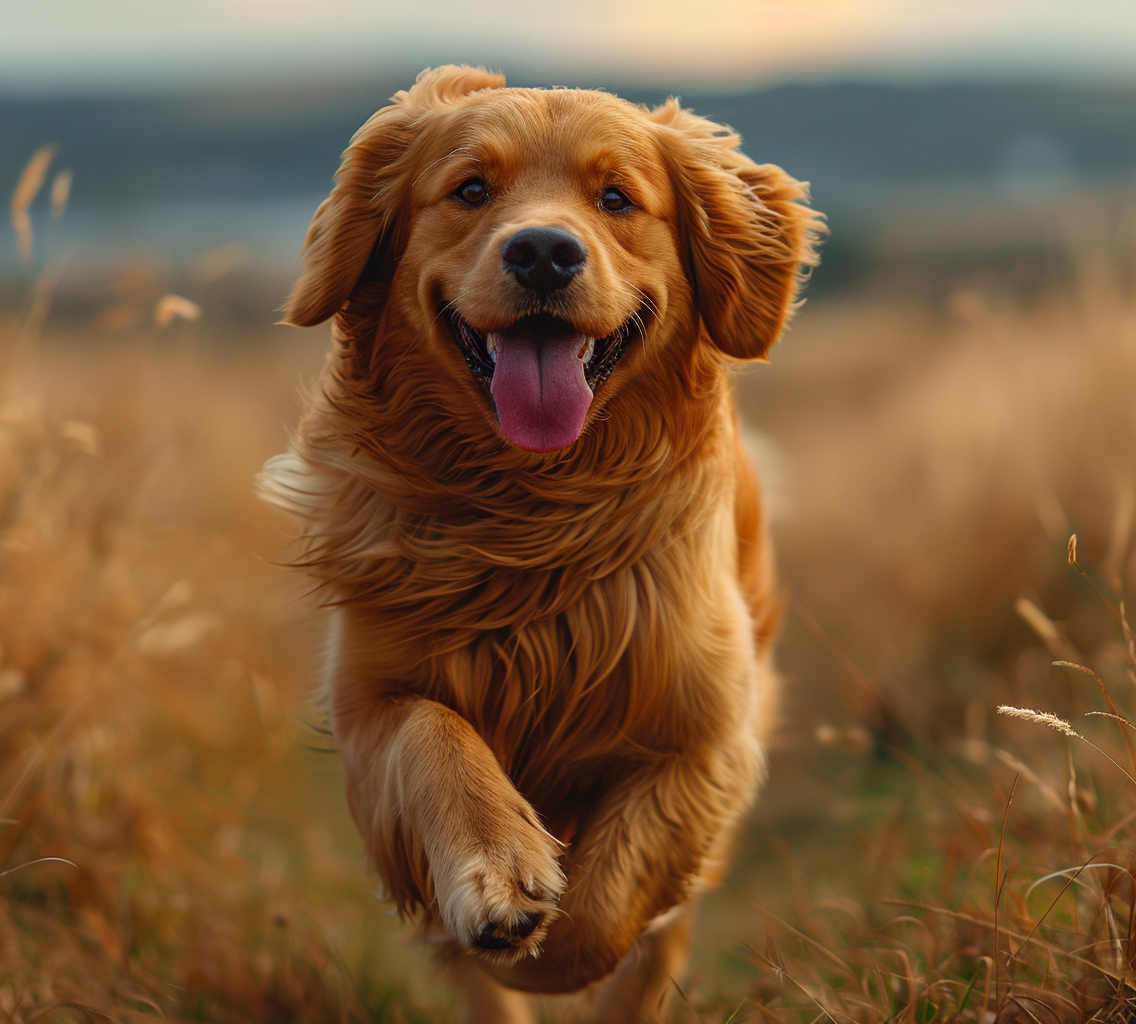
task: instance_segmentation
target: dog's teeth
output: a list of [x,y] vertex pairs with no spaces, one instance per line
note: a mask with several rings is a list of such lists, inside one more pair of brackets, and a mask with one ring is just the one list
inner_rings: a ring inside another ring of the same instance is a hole
[[585,363],[589,362],[593,356],[595,348],[595,338],[588,338],[586,343],[581,349],[578,354],[578,358]]
[[489,358],[495,363],[496,361],[496,346],[492,336],[488,336],[486,340],[486,351]]

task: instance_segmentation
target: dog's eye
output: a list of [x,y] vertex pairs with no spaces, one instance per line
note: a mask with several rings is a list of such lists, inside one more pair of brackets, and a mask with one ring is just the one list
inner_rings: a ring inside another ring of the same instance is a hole
[[620,190],[616,188],[607,188],[603,194],[600,201],[601,207],[609,212],[618,213],[631,209],[634,205],[628,197]]
[[479,206],[484,202],[488,194],[487,184],[481,179],[477,178],[472,178],[464,182],[453,194],[469,206]]

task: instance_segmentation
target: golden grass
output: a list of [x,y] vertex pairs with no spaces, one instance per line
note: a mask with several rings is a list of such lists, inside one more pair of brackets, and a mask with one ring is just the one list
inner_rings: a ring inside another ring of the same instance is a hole
[[[706,899],[675,1019],[693,1021],[971,1022],[1129,1020],[1136,986],[1134,728],[1136,652],[1121,597],[1136,575],[1132,538],[1136,461],[1136,304],[1102,269],[1032,309],[996,296],[935,310],[868,295],[806,310],[770,366],[742,379],[741,405],[779,444],[786,512],[775,526],[790,601],[779,658],[788,679],[786,715],[772,776],[724,889]],[[320,623],[291,575],[278,569],[291,527],[253,500],[250,480],[297,415],[296,383],[319,365],[324,339],[283,332],[239,339],[208,320],[169,316],[166,329],[99,344],[85,325],[58,325],[28,347],[29,311],[13,310],[0,332],[0,852],[0,1020],[452,1021],[454,1003],[428,958],[373,897],[317,708],[309,705]],[[572,1016],[548,1005],[547,1020]]]
[[0,872],[0,1020],[134,1019],[147,1016],[230,1021],[416,1020],[414,986],[401,977],[416,960],[400,952],[392,923],[373,899],[355,835],[344,815],[334,763],[318,730],[319,710],[305,705],[314,661],[314,622],[303,595],[273,563],[285,550],[282,523],[250,497],[251,477],[295,413],[296,352],[260,350],[242,355],[198,354],[185,338],[171,348],[147,343],[94,352],[71,340],[40,350],[0,405]]
[[[761,1018],[788,1020],[1128,1020],[1134,987],[1132,835],[1136,765],[1131,743],[1136,657],[1120,596],[1135,576],[1131,493],[1136,474],[1136,306],[1099,263],[1070,291],[1029,310],[1007,300],[984,302],[963,320],[891,305],[823,310],[784,353],[791,394],[782,401],[773,369],[744,383],[749,409],[786,438],[795,472],[794,514],[779,530],[793,610],[780,653],[793,675],[786,738],[759,820],[768,828],[796,829],[782,862],[804,882],[788,900],[771,896],[768,870],[753,900],[778,907],[786,924],[769,915],[750,959],[765,975],[749,992]],[[803,750],[819,707],[827,720],[872,724],[878,738],[875,759],[808,757]],[[784,800],[829,802],[834,811],[792,816],[774,805]],[[1082,569],[1069,533],[1075,525],[1104,582]],[[1023,722],[998,722],[997,706]],[[860,370],[859,384],[833,377]]]

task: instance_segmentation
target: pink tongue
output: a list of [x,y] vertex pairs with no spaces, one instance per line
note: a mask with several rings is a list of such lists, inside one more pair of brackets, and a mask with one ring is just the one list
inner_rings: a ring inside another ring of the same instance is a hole
[[555,450],[569,445],[580,435],[593,395],[584,377],[584,364],[577,356],[588,340],[578,333],[543,338],[539,341],[524,332],[495,333],[490,336],[496,347],[496,359],[491,388],[501,428],[510,442],[521,449],[540,452]]

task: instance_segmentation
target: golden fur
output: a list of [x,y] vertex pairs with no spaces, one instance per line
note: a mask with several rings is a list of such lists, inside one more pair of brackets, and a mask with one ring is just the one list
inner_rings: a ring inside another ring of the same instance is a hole
[[[679,908],[719,875],[732,832],[756,791],[776,693],[768,652],[779,614],[757,480],[741,442],[730,393],[730,359],[761,359],[786,322],[817,225],[800,183],[737,152],[738,137],[669,103],[650,111],[597,91],[505,89],[502,77],[477,69],[449,67],[427,72],[360,128],[308,233],[304,270],[287,306],[288,322],[308,326],[334,316],[333,351],[290,453],[267,464],[262,489],[305,521],[305,565],[334,607],[327,680],[332,727],[343,754],[351,809],[390,898],[450,936],[476,1020],[526,1020],[512,990],[572,991],[613,972],[637,942],[638,959],[614,972],[599,1019],[653,1020],[669,974],[681,967],[687,914]],[[645,330],[595,395],[581,437],[560,451],[536,454],[510,445],[439,311],[449,305],[481,331],[504,329],[537,306],[501,268],[501,241],[528,224],[570,229],[588,246],[587,272],[538,307],[599,338],[640,316]],[[472,211],[452,196],[472,173],[489,180],[494,200]],[[637,206],[628,217],[605,211],[594,198],[614,182]],[[508,949],[480,950],[477,937],[488,926]]]

